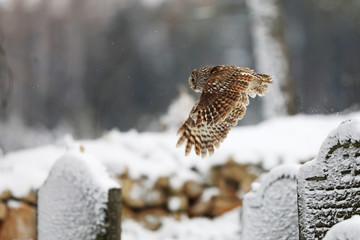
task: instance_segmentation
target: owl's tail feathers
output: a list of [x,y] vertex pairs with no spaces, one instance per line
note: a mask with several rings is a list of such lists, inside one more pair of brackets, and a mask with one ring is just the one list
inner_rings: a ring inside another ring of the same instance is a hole
[[248,94],[252,97],[255,97],[255,95],[263,96],[268,89],[268,85],[273,82],[272,81],[271,79],[272,77],[270,75],[262,74],[254,72],[255,79],[250,83],[250,89],[253,94]]
[[218,124],[209,126],[205,123],[198,125],[193,124],[193,120],[190,118],[178,129],[178,134],[182,134],[181,135],[177,143],[177,147],[180,147],[186,140],[185,154],[186,156],[190,154],[192,147],[194,146],[195,153],[203,158],[206,157],[207,153],[211,156],[214,152],[214,145],[217,149],[221,143],[226,137],[230,129],[229,125],[225,123]]

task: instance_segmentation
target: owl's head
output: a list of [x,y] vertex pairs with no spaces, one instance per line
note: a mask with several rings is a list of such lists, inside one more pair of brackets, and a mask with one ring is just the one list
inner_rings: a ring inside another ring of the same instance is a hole
[[208,80],[212,73],[212,68],[214,67],[201,67],[203,68],[194,69],[189,78],[189,84],[192,89],[196,92],[202,92],[203,89],[207,80]]

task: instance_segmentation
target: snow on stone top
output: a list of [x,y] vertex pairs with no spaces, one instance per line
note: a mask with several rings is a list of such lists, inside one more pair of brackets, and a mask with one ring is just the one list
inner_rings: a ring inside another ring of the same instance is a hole
[[[49,173],[49,177],[61,180],[61,178],[68,179],[66,180],[72,179],[74,185],[77,185],[81,187],[88,188],[88,192],[93,190],[90,188],[95,188],[101,191],[106,192],[110,189],[115,188],[120,188],[119,184],[109,177],[109,175],[106,169],[99,160],[92,155],[87,153],[83,153],[79,151],[68,151],[54,163]],[[43,185],[49,184],[47,179]],[[54,182],[55,185],[59,182]],[[99,192],[98,190],[93,192]]]
[[[290,178],[295,180],[297,179],[297,175],[300,167],[300,164],[283,164],[285,165],[280,165],[272,169],[269,173],[265,174],[261,177],[260,178],[260,182],[253,183],[251,191],[244,196],[252,199],[256,193],[257,197],[258,195],[258,200],[262,199],[265,192],[269,187],[270,186],[276,181],[283,178]],[[276,193],[280,195],[284,194],[281,192]],[[254,204],[256,204],[255,201]]]
[[55,163],[51,169],[58,168],[57,171],[67,172],[67,173],[71,172],[82,184],[86,185],[95,186],[105,191],[112,188],[119,188],[119,184],[110,178],[108,173],[106,169],[99,160],[92,155],[76,151],[69,151],[57,161]]
[[342,122],[338,129],[338,138],[341,144],[342,143],[343,144],[344,143],[350,139],[356,141],[360,141],[360,121],[357,119],[353,119],[355,120],[349,120]]
[[320,150],[319,155],[319,159],[324,159],[330,149],[338,143],[343,144],[351,140],[352,141],[360,141],[360,122],[357,118],[352,120],[347,120],[342,122],[339,127],[330,132],[330,133],[327,138],[323,143]]
[[324,238],[324,240],[336,240],[340,239],[340,240],[344,239],[349,240],[355,240],[359,239],[360,233],[360,227],[359,229],[360,223],[360,216],[356,215],[354,216],[353,216],[349,219],[343,221],[333,226],[327,233]]
[[305,179],[309,177],[318,176],[322,176],[324,173],[323,167],[324,161],[328,160],[328,155],[337,144],[344,144],[349,141],[360,141],[360,122],[358,118],[353,118],[355,119],[342,121],[340,125],[335,129],[330,132],[327,137],[323,142],[320,148],[317,158],[304,164],[304,165],[299,173],[301,175],[301,179]]
[[77,150],[82,146],[85,152],[93,155],[100,160],[112,176],[118,175],[126,172],[134,179],[144,177],[152,184],[160,176],[169,176],[172,184],[180,186],[185,180],[198,180],[205,177],[212,166],[225,163],[230,157],[238,163],[249,163],[258,164],[268,170],[280,164],[295,163],[308,160],[315,157],[319,149],[321,143],[328,134],[330,130],[335,128],[340,122],[350,118],[360,117],[360,112],[350,115],[342,116],[338,115],[320,116],[313,116],[299,115],[291,117],[284,117],[274,118],[257,125],[237,127],[233,129],[214,155],[205,159],[200,159],[193,153],[185,157],[183,148],[176,148],[177,136],[174,130],[157,133],[150,132],[140,133],[134,130],[127,132],[120,132],[114,129],[97,140],[83,140],[77,141],[68,136],[56,144],[30,149],[9,153],[0,158],[0,192],[9,189],[16,198],[26,195],[30,189],[38,189],[45,180],[52,166],[56,160],[70,149]]
[[266,189],[276,181],[280,179],[285,178],[297,179],[297,175],[300,167],[302,165],[298,164],[283,164],[285,165],[280,165],[274,168],[267,174],[261,179],[261,185],[259,189],[256,191],[261,192],[262,192]]

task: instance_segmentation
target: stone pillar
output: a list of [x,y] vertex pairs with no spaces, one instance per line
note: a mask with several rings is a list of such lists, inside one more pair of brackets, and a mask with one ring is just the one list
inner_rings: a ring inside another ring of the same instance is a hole
[[360,213],[360,121],[347,121],[342,123],[339,127],[330,133],[323,143],[316,159],[307,163],[300,168],[298,178],[298,194],[299,224],[300,240],[313,239],[323,239],[326,233],[333,225]]
[[121,229],[120,225],[121,217],[121,190],[118,184],[110,179],[101,163],[92,156],[84,153],[71,152],[66,154],[55,163],[50,172],[48,177],[43,186],[39,189],[38,196],[38,225],[37,227],[39,240],[70,240],[74,239],[99,240],[120,240],[121,234]]
[[297,197],[297,176],[299,165],[281,165],[272,170],[262,178],[260,183],[254,183],[251,191],[244,196],[243,201],[243,206],[241,214],[241,223],[242,227],[241,236],[241,240],[261,240],[266,239],[270,240],[293,239],[298,239],[298,220]]

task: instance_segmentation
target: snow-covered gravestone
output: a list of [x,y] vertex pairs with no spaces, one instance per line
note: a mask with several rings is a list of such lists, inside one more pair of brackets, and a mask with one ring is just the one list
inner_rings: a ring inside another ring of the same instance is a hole
[[305,164],[300,168],[298,178],[298,193],[299,225],[300,239],[322,239],[330,228],[337,223],[352,216],[360,213],[360,122],[355,120],[344,122],[336,129],[332,131],[322,145],[319,153],[316,159]]
[[297,197],[297,175],[300,165],[281,165],[273,169],[261,179],[260,183],[254,183],[251,191],[244,196],[243,201],[243,206],[241,214],[241,222],[242,226],[241,235],[241,240],[261,240],[266,239],[270,240],[293,239],[298,239],[298,220]]
[[57,161],[52,168],[47,179],[44,184],[39,190],[38,195],[38,240],[71,240],[75,239],[92,240],[119,240],[121,231],[120,212],[121,189],[117,183],[110,179],[101,163],[92,156],[79,152],[71,152],[66,154]]
[[324,240],[358,240],[360,237],[360,216],[357,215],[334,225],[326,234]]

